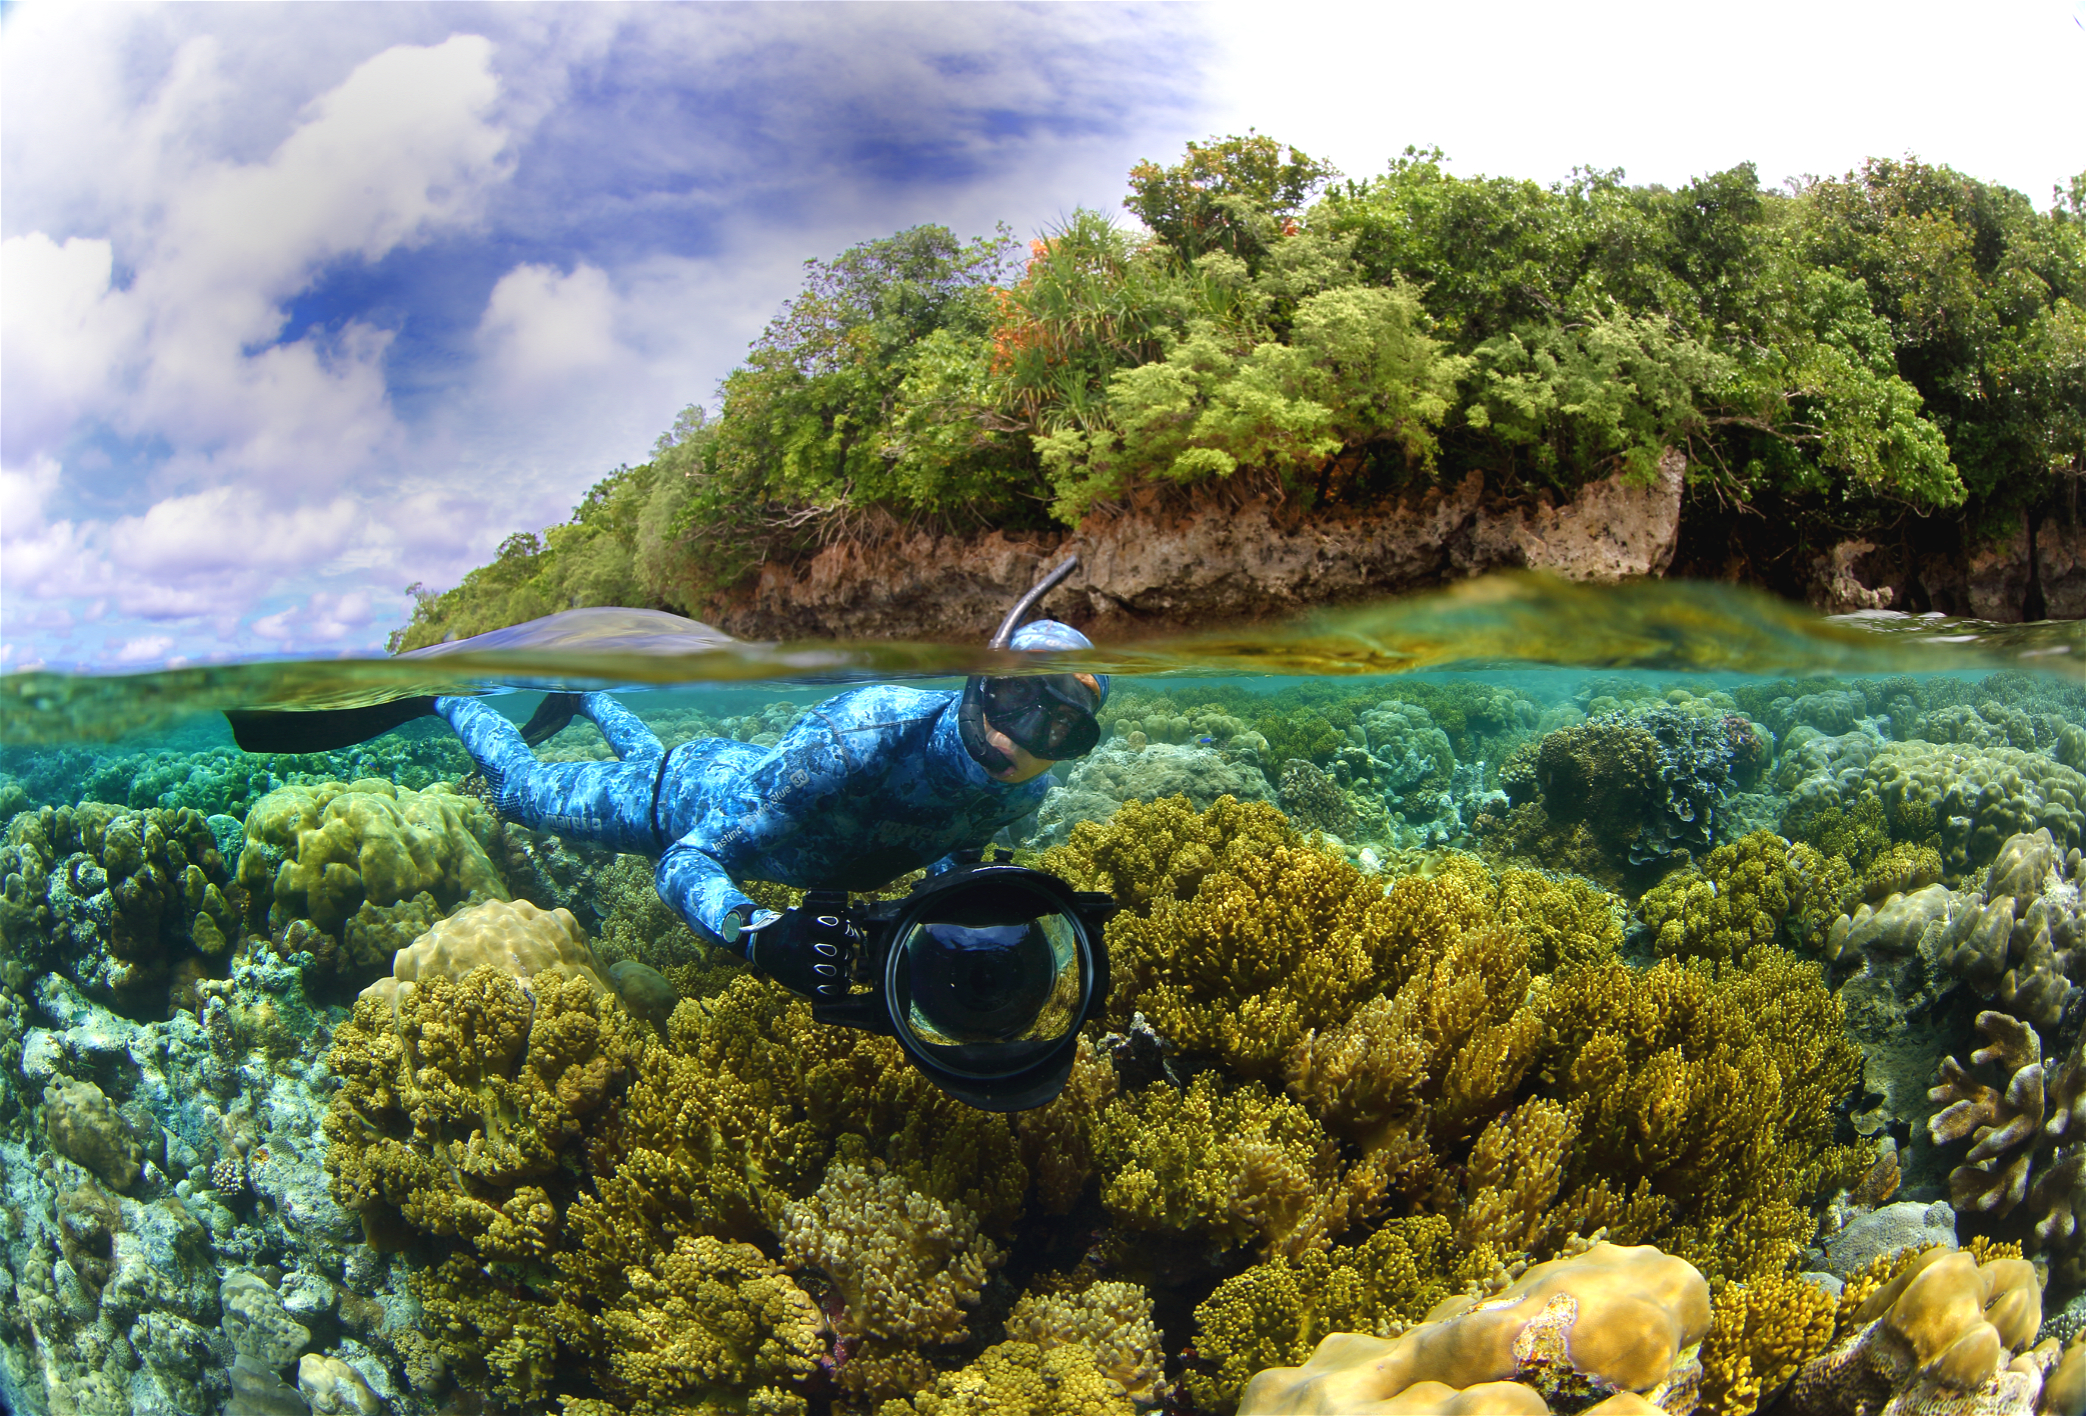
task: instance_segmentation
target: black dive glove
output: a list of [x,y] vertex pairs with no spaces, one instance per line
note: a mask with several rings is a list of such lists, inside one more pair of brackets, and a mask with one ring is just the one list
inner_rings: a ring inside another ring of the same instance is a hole
[[745,957],[754,968],[795,993],[821,1002],[847,997],[854,947],[862,935],[843,910],[827,905],[815,904],[790,909],[743,932]]

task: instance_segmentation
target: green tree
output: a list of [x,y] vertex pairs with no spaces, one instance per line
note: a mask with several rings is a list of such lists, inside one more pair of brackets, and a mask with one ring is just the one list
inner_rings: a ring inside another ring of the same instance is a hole
[[1188,145],[1183,162],[1167,168],[1144,160],[1130,170],[1130,193],[1122,202],[1177,256],[1187,262],[1217,250],[1255,267],[1275,240],[1292,229],[1309,198],[1338,173],[1336,169],[1272,138],[1250,132]]

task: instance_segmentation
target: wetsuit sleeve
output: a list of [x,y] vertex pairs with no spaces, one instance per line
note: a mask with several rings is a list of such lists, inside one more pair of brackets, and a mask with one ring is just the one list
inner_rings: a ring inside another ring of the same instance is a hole
[[692,833],[675,841],[662,855],[654,878],[657,892],[706,942],[734,953],[743,953],[743,939],[731,922],[734,916],[739,927],[751,921],[758,906],[738,888],[728,871],[695,843]]

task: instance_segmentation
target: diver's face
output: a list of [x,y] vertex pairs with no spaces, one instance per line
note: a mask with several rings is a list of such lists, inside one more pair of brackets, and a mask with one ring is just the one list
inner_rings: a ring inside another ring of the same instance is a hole
[[[987,720],[985,724],[985,739],[988,744],[1010,759],[1011,765],[1006,769],[990,773],[995,779],[1008,784],[1019,784],[1031,780],[1049,769],[1056,760],[1036,757],[1010,739]],[[1097,679],[1092,674],[1077,674],[1073,676],[1098,697],[1099,691]]]

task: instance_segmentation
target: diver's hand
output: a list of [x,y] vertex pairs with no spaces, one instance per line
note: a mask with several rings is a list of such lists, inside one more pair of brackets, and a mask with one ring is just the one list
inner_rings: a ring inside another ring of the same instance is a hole
[[810,913],[803,909],[790,909],[745,931],[745,955],[753,967],[795,993],[818,1001],[846,997],[855,942],[862,936],[845,913]]

